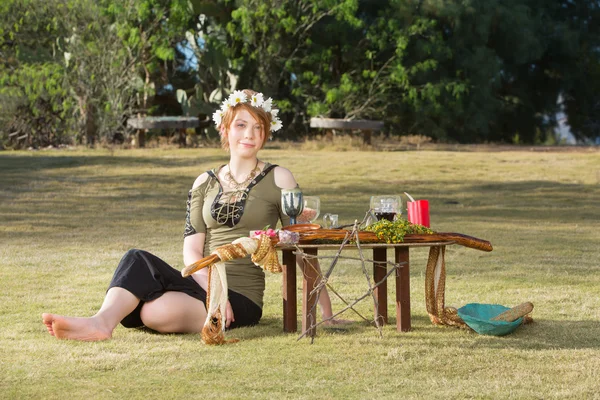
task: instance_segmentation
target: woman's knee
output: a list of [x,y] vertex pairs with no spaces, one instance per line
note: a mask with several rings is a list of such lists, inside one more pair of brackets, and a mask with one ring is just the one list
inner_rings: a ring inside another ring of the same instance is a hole
[[134,249],[130,249],[124,254],[123,259],[139,258],[146,252],[143,250],[132,248]]
[[162,333],[175,332],[199,332],[202,328],[206,315],[206,311],[203,302],[183,293],[173,292],[167,292],[162,296],[155,300],[145,303],[140,312],[140,316],[145,326]]
[[159,299],[144,303],[140,311],[140,317],[143,324],[147,327],[160,332],[166,332],[165,328],[169,323],[175,317],[174,313],[170,313],[165,304]]

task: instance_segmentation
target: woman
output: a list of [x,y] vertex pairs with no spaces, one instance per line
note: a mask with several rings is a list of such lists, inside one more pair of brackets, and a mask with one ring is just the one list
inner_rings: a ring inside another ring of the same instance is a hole
[[[272,108],[271,99],[264,100],[263,94],[248,90],[234,92],[213,116],[221,135],[221,146],[231,154],[228,164],[202,174],[196,179],[189,194],[183,248],[184,264],[189,265],[209,254],[217,247],[249,234],[249,230],[259,230],[268,225],[275,227],[279,219],[285,227],[290,221],[281,210],[281,189],[295,188],[297,184],[290,170],[259,160],[257,155],[272,132],[281,128],[281,122],[277,117],[278,110]],[[100,310],[94,316],[87,318],[70,317],[44,313],[42,318],[50,334],[58,338],[91,341],[110,339],[114,329],[120,322],[126,327],[146,327],[162,333],[184,333],[201,332],[207,315],[206,308],[207,270],[203,269],[186,278],[159,258],[143,250],[130,250],[125,254],[116,270]],[[255,325],[261,319],[265,282],[264,272],[246,257],[226,263],[227,278],[229,288],[225,322],[227,328]],[[323,291],[320,300],[324,318],[331,317],[331,305],[327,293]]]

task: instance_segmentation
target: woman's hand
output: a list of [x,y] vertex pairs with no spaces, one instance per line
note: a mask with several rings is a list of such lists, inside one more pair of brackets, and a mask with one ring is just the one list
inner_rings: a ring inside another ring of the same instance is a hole
[[235,321],[233,310],[231,305],[229,301],[227,301],[226,311],[225,320],[226,318],[225,327],[227,328],[229,327],[231,323]]

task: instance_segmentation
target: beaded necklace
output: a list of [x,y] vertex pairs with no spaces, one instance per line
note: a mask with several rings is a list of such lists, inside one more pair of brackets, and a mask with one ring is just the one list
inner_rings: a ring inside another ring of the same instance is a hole
[[237,182],[231,173],[231,168],[228,163],[228,170],[225,174],[224,178],[228,183],[230,187],[237,191],[245,189],[260,171],[259,165],[259,161],[257,158],[257,162],[255,168],[251,171],[243,182]]
[[[266,163],[264,170],[259,172],[253,179],[249,181],[245,188],[240,189],[230,192],[223,192],[223,185],[219,185],[219,191],[213,201],[211,208],[211,216],[220,224],[232,227],[236,225],[240,220],[245,209],[250,190],[257,184],[273,169],[278,166],[272,164]],[[212,178],[218,181],[216,174],[210,169],[208,173]]]

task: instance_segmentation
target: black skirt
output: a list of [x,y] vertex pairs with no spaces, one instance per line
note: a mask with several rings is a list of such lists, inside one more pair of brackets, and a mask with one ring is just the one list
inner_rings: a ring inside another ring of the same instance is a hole
[[[121,324],[128,328],[142,327],[143,323],[140,316],[140,312],[144,303],[157,299],[168,291],[182,292],[201,301],[206,305],[206,292],[191,276],[183,278],[181,272],[172,267],[158,257],[146,251],[136,249],[132,249],[125,254],[119,264],[109,285],[109,289],[113,287],[120,287],[134,294],[141,301],[137,308],[122,320]],[[235,321],[231,323],[229,329],[244,326],[257,325],[262,315],[262,309],[246,297],[232,290],[228,290],[228,297],[233,310]]]

